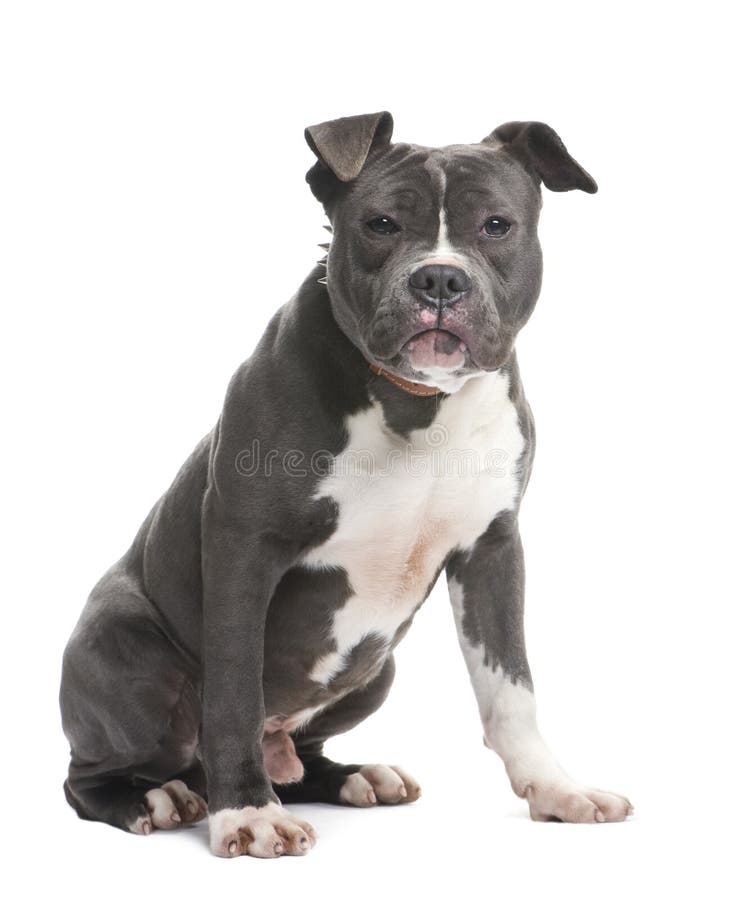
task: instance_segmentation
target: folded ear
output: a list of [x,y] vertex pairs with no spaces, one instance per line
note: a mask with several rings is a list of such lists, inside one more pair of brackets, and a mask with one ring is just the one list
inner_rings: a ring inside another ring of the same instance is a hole
[[553,191],[565,191],[577,189],[590,193],[597,192],[597,185],[593,178],[569,155],[561,139],[552,128],[542,122],[511,122],[500,126],[483,139],[482,143],[499,144],[509,153],[522,163],[527,170]]
[[388,111],[344,117],[305,128],[305,137],[309,146],[319,159],[307,174],[306,179],[317,199],[325,203],[338,183],[333,183],[333,176],[339,182],[348,182],[358,177],[372,149],[389,145],[393,128],[393,119]]

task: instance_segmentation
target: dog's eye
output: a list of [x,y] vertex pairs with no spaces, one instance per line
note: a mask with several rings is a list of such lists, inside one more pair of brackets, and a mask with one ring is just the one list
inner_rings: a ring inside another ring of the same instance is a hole
[[502,237],[511,229],[511,223],[500,216],[494,216],[486,220],[483,226],[483,232],[487,235],[493,237]]
[[383,235],[393,234],[401,230],[397,223],[388,217],[386,216],[379,216],[370,220],[366,223],[369,228],[376,233]]

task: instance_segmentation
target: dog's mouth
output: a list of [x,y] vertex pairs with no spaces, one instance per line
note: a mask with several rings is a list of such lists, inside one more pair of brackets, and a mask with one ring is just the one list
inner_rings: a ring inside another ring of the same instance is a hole
[[432,368],[454,369],[459,367],[466,361],[467,345],[455,334],[444,329],[429,329],[417,333],[408,340],[402,347],[402,352],[408,359],[412,367],[417,370]]

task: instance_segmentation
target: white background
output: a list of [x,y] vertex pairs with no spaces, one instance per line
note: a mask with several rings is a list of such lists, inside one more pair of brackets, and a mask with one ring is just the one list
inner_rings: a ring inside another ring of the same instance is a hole
[[[751,705],[751,135],[744,3],[293,3],[91,2],[3,2],[0,15],[0,285],[2,304],[3,484],[2,680],[4,882],[20,896],[175,896],[187,894],[329,897],[434,896],[444,890],[465,896],[656,896],[668,890],[745,894],[752,786]],[[475,703],[455,637],[444,582],[438,585],[397,654],[398,676],[389,701],[372,720],[328,748],[341,761],[401,763],[421,780],[425,794],[415,807],[358,810],[314,805],[303,810],[322,838],[306,859],[225,861],[208,854],[205,827],[143,839],[77,820],[62,798],[67,749],[58,720],[57,693],[61,650],[95,579],[126,549],[144,515],[219,413],[226,383],[276,308],[293,294],[317,257],[324,219],[303,178],[313,159],[303,139],[303,127],[331,118],[384,109],[393,111],[397,139],[433,145],[476,141],[508,119],[540,119],[552,125],[601,186],[598,195],[547,194],[541,223],[546,275],[540,305],[518,344],[524,381],[538,424],[538,457],[521,518],[528,565],[527,634],[543,732],[575,778],[630,795],[637,813],[627,824],[590,827],[531,823],[497,759],[483,747]]]

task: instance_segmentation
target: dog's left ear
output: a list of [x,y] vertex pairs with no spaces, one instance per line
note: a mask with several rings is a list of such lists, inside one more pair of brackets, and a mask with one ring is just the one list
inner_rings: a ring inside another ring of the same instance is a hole
[[549,189],[555,191],[565,191],[577,189],[594,194],[598,189],[595,180],[570,155],[557,133],[549,126],[540,122],[510,122],[500,126],[483,139],[482,143],[499,144]]
[[319,159],[307,174],[306,179],[317,199],[325,204],[338,184],[351,181],[359,175],[370,153],[379,147],[388,146],[393,132],[393,119],[388,111],[344,117],[305,128],[305,137],[309,146]]

